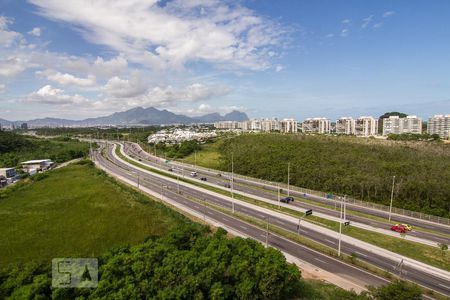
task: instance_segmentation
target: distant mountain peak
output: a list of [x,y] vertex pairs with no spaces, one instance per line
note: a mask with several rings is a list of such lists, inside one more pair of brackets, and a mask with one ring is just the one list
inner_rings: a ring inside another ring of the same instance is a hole
[[25,122],[30,126],[39,127],[77,126],[97,126],[120,125],[135,125],[140,124],[157,125],[180,124],[207,123],[211,123],[219,121],[241,121],[248,120],[248,116],[244,113],[235,110],[227,114],[222,117],[219,113],[212,113],[198,117],[191,117],[176,114],[165,109],[159,110],[153,107],[144,108],[142,107],[136,107],[125,111],[117,112],[111,114],[107,116],[92,118],[81,120],[71,120],[55,118],[44,118],[25,121],[11,121],[0,119],[0,123],[4,126],[8,126],[11,124],[19,125]]

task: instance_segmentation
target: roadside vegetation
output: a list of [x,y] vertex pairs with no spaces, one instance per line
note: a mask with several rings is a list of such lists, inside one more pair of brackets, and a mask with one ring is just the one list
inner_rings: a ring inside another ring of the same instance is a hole
[[[287,163],[291,164],[290,183],[296,186],[338,194],[344,194],[359,199],[388,205],[392,186],[392,176],[396,175],[396,183],[394,191],[394,206],[444,217],[450,217],[450,199],[447,194],[450,189],[450,145],[422,143],[418,145],[405,142],[383,141],[350,137],[339,137],[269,134],[245,134],[222,140],[219,148],[208,145],[205,149],[208,157],[220,158],[210,165],[210,160],[200,161],[202,151],[197,153],[197,164],[209,167],[214,167],[226,171],[231,171],[231,156],[233,152],[235,172],[240,174],[273,181],[287,182]],[[192,155],[186,159],[192,163]]]
[[0,131],[0,167],[16,167],[23,161],[35,159],[50,159],[55,162],[59,163],[73,159],[83,157],[88,155],[89,145],[90,144],[66,137],[61,137],[49,139],[42,139],[29,136],[21,135],[12,132]]

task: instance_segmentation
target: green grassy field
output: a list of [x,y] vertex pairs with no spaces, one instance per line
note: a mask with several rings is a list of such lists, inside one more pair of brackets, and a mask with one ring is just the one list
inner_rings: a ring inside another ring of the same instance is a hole
[[92,166],[77,164],[46,173],[40,180],[30,180],[26,183],[11,187],[12,190],[0,197],[0,268],[11,264],[29,262],[33,261],[39,263],[50,261],[53,257],[95,257],[114,247],[140,242],[149,236],[160,236],[183,224],[194,226],[187,218],[160,203],[152,201],[132,189],[120,184]]
[[180,161],[188,163],[194,165],[196,161],[199,166],[216,169],[220,169],[221,165],[221,160],[219,150],[222,144],[223,144],[223,140],[218,140],[217,142],[208,144],[201,145],[201,151],[198,151],[196,154],[192,154],[180,160]]

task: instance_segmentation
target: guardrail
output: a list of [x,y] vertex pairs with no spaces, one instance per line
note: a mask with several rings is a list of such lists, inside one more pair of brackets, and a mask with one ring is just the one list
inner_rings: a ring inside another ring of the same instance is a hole
[[[450,219],[446,218],[408,210],[400,208],[392,207],[392,213],[409,217],[411,217],[437,223],[439,224],[450,225]],[[352,198],[346,197],[346,201],[351,204],[374,209],[386,212],[389,212],[389,206],[384,205]],[[257,182],[267,185],[276,186],[286,190],[288,186],[286,183],[273,182],[271,181],[260,179],[234,173],[234,177],[240,179]],[[300,187],[290,185],[289,188],[291,191],[295,191],[300,193],[304,193],[325,198],[328,198],[329,193],[322,192]],[[215,173],[219,173],[229,178],[231,177],[231,172],[221,171],[207,168],[183,162],[183,164],[206,172]],[[173,162],[176,164],[181,164],[178,162]],[[340,195],[334,195],[335,197]],[[138,146],[142,149],[140,145]]]

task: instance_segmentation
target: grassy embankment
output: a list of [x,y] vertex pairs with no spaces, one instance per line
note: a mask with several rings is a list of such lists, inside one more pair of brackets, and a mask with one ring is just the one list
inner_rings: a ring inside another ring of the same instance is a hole
[[141,242],[148,236],[160,236],[183,224],[191,223],[188,219],[166,207],[115,181],[92,166],[77,164],[42,174],[4,190],[0,196],[0,268],[12,264],[34,261],[38,263],[47,262],[56,257],[73,257],[96,256],[113,247]]
[[[414,242],[409,241],[362,229],[351,226],[344,228],[344,234],[394,252],[445,270],[450,271],[450,257],[444,254],[440,249]],[[304,214],[294,210],[276,205],[246,197],[235,192],[235,198],[243,201],[284,213],[288,214],[295,217],[299,217]],[[327,228],[337,232],[339,231],[339,223],[321,218],[313,216],[308,218],[308,221]],[[125,157],[120,153],[120,149],[116,146],[116,154],[123,159],[137,166],[156,173],[175,179],[177,176],[144,165],[133,161]],[[231,196],[230,192],[201,183],[194,180],[184,178],[180,178],[181,181],[195,185],[227,196]]]

